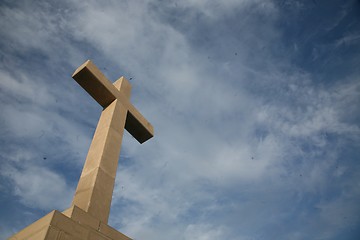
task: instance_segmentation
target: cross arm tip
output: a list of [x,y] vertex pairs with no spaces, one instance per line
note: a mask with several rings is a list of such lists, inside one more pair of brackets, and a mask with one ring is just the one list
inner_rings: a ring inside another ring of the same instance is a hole
[[72,75],[72,79],[73,78],[82,70],[90,64],[92,63],[91,60],[86,60],[88,61],[85,61],[82,65],[78,67]]
[[139,118],[139,116],[137,116],[133,115],[134,112],[129,111],[127,117],[125,125],[125,129],[141,144],[152,138],[154,135],[154,129],[152,125],[147,121],[143,118]]
[[116,99],[117,90],[112,84],[93,63],[89,59],[76,69],[72,76],[73,79],[85,90],[102,106],[105,108],[113,101]]

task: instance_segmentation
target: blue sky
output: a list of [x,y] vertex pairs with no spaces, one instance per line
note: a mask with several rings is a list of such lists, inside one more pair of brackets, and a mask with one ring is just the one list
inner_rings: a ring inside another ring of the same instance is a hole
[[70,205],[89,145],[102,108],[71,78],[72,72],[87,59],[91,59],[112,82],[122,75],[132,80],[132,102],[154,126],[156,137],[141,145],[126,132],[124,136],[109,224],[135,239],[190,239],[201,240],[224,239],[249,240],[272,239],[360,239],[360,233],[360,23],[360,2],[353,0],[273,0],[263,1],[259,0],[109,1],[5,1],[0,3],[0,237],[6,238],[54,209],[64,210]]

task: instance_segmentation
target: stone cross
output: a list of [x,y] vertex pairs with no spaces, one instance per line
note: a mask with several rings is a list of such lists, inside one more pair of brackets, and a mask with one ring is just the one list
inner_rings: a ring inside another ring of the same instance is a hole
[[72,204],[87,212],[104,223],[108,222],[112,197],[121,145],[124,127],[138,142],[142,143],[153,137],[153,127],[130,102],[131,85],[124,77],[120,77],[113,85],[89,59],[76,70],[72,76],[103,108],[93,139],[90,146]]

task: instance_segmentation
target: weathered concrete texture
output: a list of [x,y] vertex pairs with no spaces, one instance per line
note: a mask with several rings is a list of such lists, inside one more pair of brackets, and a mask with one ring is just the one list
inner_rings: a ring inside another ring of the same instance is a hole
[[9,240],[132,240],[130,238],[98,220],[74,205],[63,213],[55,210],[27,227],[18,233],[9,238]]

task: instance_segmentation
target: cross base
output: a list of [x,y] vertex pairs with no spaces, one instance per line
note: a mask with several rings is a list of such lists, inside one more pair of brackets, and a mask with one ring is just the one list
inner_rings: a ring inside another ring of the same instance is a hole
[[86,212],[75,206],[73,206],[62,213],[56,210],[54,210],[42,218],[22,230],[8,239],[9,240],[132,240],[130,238],[104,223],[96,219]]

